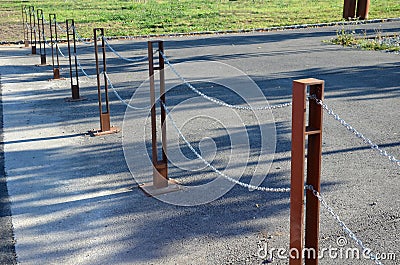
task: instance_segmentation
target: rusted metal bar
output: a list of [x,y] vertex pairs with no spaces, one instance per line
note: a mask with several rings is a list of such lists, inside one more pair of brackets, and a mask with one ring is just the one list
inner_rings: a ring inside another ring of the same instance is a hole
[[[322,128],[323,110],[321,106],[317,104],[315,100],[309,100],[309,116],[308,125],[306,133],[308,136],[307,159],[307,184],[313,186],[315,190],[320,191],[321,166],[322,148]],[[317,265],[318,263],[319,224],[320,212],[320,201],[313,195],[312,191],[308,190],[306,192],[306,199],[305,242],[305,248],[315,250],[315,256],[305,256],[305,265]],[[324,82],[316,80],[309,83],[310,87],[310,95],[315,95],[318,99],[323,100],[324,86]]]
[[151,117],[152,131],[152,160],[154,169],[153,172],[153,183],[156,188],[162,188],[168,186],[168,175],[166,153],[166,134],[164,125],[165,121],[165,110],[161,105],[161,114],[162,154],[162,158],[160,161],[158,158],[157,133],[156,103],[155,100],[155,70],[158,70],[160,74],[160,104],[165,103],[165,92],[161,90],[165,90],[164,69],[164,64],[163,57],[159,55],[158,62],[158,66],[155,66],[153,54],[155,49],[153,47],[156,43],[159,51],[163,52],[163,41],[149,41],[148,44],[149,68],[150,88]]
[[58,46],[58,42],[57,25],[56,14],[49,14],[49,27],[50,35],[51,47],[52,59],[53,75],[53,79],[60,79],[60,66],[59,61]]
[[29,47],[29,34],[28,17],[28,10],[26,5],[23,5],[22,8],[22,19],[23,29],[24,43],[25,47]]
[[363,20],[368,19],[369,8],[370,4],[370,0],[358,0],[357,7],[357,16],[358,18]]
[[36,35],[36,23],[35,14],[35,10],[34,6],[30,6],[29,9],[29,15],[30,33],[31,52],[32,54],[36,54],[36,40],[37,42]]
[[[106,48],[104,38],[104,28],[93,28],[94,36],[94,45],[95,49],[96,69],[97,83],[98,97],[100,118],[100,130],[94,131],[90,131],[91,135],[96,136],[110,134],[120,132],[119,128],[110,125],[110,112],[108,90],[107,65],[106,64]],[[102,56],[102,66],[103,70],[101,75],[100,70],[99,47],[98,42],[100,38],[101,44],[100,48]],[[102,92],[101,85],[101,76],[103,74],[104,89]],[[103,105],[103,94],[105,99],[105,105]]]
[[[164,51],[163,41],[156,40],[158,41],[148,41],[149,78],[150,84],[151,123],[152,133],[152,153],[153,175],[153,179],[152,183],[146,183],[139,186],[144,192],[151,196],[154,196],[179,190],[179,187],[176,182],[168,177],[167,141],[166,128],[166,112],[163,106],[166,102],[165,91],[164,59],[162,55]],[[161,161],[158,157],[157,124],[157,111],[156,113],[157,103],[156,101],[155,74],[158,70],[159,78],[160,99],[159,97],[161,120]],[[154,49],[157,48],[158,54],[158,58],[154,58]],[[155,63],[157,59],[158,64]]]
[[[293,81],[292,131],[291,189],[290,202],[290,253],[289,265],[299,265],[303,264],[304,224],[304,198],[305,144],[306,136],[308,136],[307,175],[307,183],[314,186],[315,189],[319,191],[320,187],[321,152],[322,126],[322,109],[314,102],[310,102],[308,122],[308,126],[306,126],[306,111],[307,87],[310,86],[310,92],[314,94],[322,100],[323,95],[324,81],[311,78]],[[311,198],[310,194],[307,192],[306,231],[305,246],[314,249],[312,256],[305,256],[306,265],[318,264],[318,245],[319,223],[319,202],[315,197]]]
[[38,30],[39,44],[39,48],[41,61],[41,65],[46,65],[46,47],[45,42],[44,23],[44,19],[43,10],[41,9],[37,9],[37,20]]
[[346,19],[351,19],[355,17],[356,7],[356,1],[358,0],[344,0],[343,14],[343,18]]
[[[77,59],[76,48],[75,27],[74,20],[72,19],[67,19],[66,21],[67,35],[68,51],[69,57],[70,75],[71,85],[72,97],[72,101],[81,100],[79,93],[79,81],[78,68]],[[73,47],[73,51],[71,54],[71,42],[72,40]],[[74,60],[74,64],[72,64],[72,56]]]

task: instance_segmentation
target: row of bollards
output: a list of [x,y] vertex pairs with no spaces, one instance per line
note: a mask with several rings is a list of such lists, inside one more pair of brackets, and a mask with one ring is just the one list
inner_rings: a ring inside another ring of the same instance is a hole
[[[313,186],[316,191],[320,191],[321,160],[322,152],[322,107],[312,100],[307,101],[307,87],[317,99],[322,100],[324,92],[324,81],[311,78],[293,81],[292,134],[291,182],[290,205],[290,249],[298,255],[290,255],[289,261],[290,265],[298,265],[303,264],[303,258],[306,265],[318,265],[319,213],[320,203],[310,190],[306,191],[307,208],[305,206],[304,192],[305,172],[307,168],[307,184]],[[150,86],[151,119],[152,137],[152,149],[153,179],[151,183],[146,183],[139,186],[147,195],[154,196],[179,190],[177,183],[168,177],[167,139],[166,130],[166,111],[163,106],[166,100],[165,96],[164,49],[163,41],[148,41],[148,63]],[[110,110],[108,93],[109,81],[107,75],[107,67],[105,37],[103,28],[94,28],[94,48],[96,63],[97,88],[100,119],[100,129],[89,132],[94,136],[110,134],[119,132],[119,128],[110,126]],[[44,34],[44,19],[43,12],[39,9],[35,14],[35,10],[32,6],[28,8],[24,7],[22,13],[24,28],[25,47],[32,45],[32,54],[36,54],[37,32],[39,37],[39,47],[42,65],[46,63],[45,39]],[[70,101],[77,101],[82,100],[79,94],[78,60],[77,56],[75,24],[73,19],[66,19],[66,28],[72,97]],[[60,79],[59,52],[56,15],[52,13],[49,17],[53,72],[54,79]],[[161,158],[158,157],[158,148],[157,129],[160,125],[161,135]],[[315,255],[307,257],[302,256],[304,248],[313,250]],[[157,124],[157,101],[160,103],[160,124]],[[156,100],[156,82],[159,86],[160,98]],[[307,158],[306,164],[306,137],[308,137]],[[308,118],[306,118],[307,104],[309,105]],[[160,82],[154,81],[157,75]],[[304,223],[304,207],[306,210]],[[28,39],[30,33],[30,43]],[[154,49],[158,49],[155,54]]]
[[[102,135],[119,132],[118,128],[110,126],[110,112],[108,94],[108,83],[106,77],[106,59],[104,37],[104,29],[94,29],[94,44],[96,63],[97,79],[100,119],[100,129],[88,132],[93,136]],[[40,66],[47,66],[46,57],[46,46],[47,42],[45,34],[45,21],[42,8],[35,10],[35,6],[22,6],[22,16],[24,40],[25,48],[31,44],[31,51],[32,55],[37,54],[37,45],[39,45],[40,59]],[[67,98],[68,103],[85,100],[80,96],[79,85],[78,62],[77,52],[75,23],[73,19],[67,19],[65,22],[66,29],[65,31],[67,39],[69,71],[71,90],[71,98]],[[56,19],[56,14],[49,14],[49,26],[51,54],[52,58],[53,78],[55,80],[60,79],[60,67],[59,52],[61,53],[59,46],[58,31],[57,29],[59,26]],[[99,64],[100,59],[104,62],[102,64],[104,76],[104,91],[101,87]],[[102,49],[102,59],[98,57],[99,51],[99,46],[97,42],[98,38],[102,40],[100,48]],[[102,99],[104,95],[105,103],[103,104]],[[98,31],[101,34],[98,36]]]

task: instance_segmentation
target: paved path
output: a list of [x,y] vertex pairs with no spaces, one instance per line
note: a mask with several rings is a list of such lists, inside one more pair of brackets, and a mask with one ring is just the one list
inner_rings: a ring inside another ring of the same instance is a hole
[[[29,55],[29,49],[11,46],[0,48],[0,71],[2,78],[5,167],[16,244],[15,248],[18,262],[22,264],[259,264],[263,261],[257,255],[260,246],[267,242],[270,248],[288,248],[289,236],[289,194],[275,194],[249,191],[237,186],[221,198],[208,204],[192,207],[175,206],[144,196],[130,174],[124,158],[120,134],[93,138],[83,134],[88,130],[98,128],[97,98],[95,82],[85,77],[81,78],[81,94],[87,100],[78,102],[66,102],[65,98],[70,96],[69,80],[47,81],[52,77],[51,68],[33,66],[40,61],[38,57]],[[339,47],[321,42],[335,36],[340,27],[320,28],[261,33],[171,38],[164,39],[167,54],[173,63],[215,60],[236,67],[252,78],[262,90],[271,105],[291,100],[291,80],[308,77],[326,80],[326,102],[351,124],[391,153],[400,158],[399,119],[400,64],[399,55]],[[400,258],[398,247],[400,240],[398,229],[400,219],[398,190],[400,173],[398,167],[377,155],[333,120],[325,115],[322,189],[329,204],[367,246],[379,253],[394,252]],[[290,167],[290,108],[273,111],[277,133],[277,143],[275,159],[263,186],[288,187]],[[108,73],[123,98],[129,99],[135,87],[146,79],[147,71],[145,62],[122,67],[122,61],[110,54]],[[321,210],[321,247],[336,246],[337,238],[345,235],[325,210]],[[146,40],[110,42],[114,48],[127,57],[140,56],[146,53]],[[208,170],[186,173],[171,167],[171,176],[183,182],[198,181],[216,176]],[[121,128],[125,107],[110,93],[112,123]],[[383,32],[400,32],[400,22],[352,26],[347,28],[356,30],[381,28]],[[190,122],[185,129],[190,141],[199,142],[208,132]],[[90,49],[80,45],[78,50],[84,66],[90,75],[94,73],[91,59],[93,55]],[[326,257],[321,260],[321,264],[368,264],[365,260],[339,260]],[[217,162],[224,166],[229,157],[229,151],[222,149]],[[191,92],[182,88],[171,96],[190,97]],[[232,100],[235,96],[210,89],[210,93]],[[227,143],[216,129],[215,136],[221,136],[217,145]],[[66,61],[62,60],[63,76],[67,76]],[[287,260],[275,258],[275,264],[287,264]],[[356,247],[349,238],[347,247]],[[383,264],[397,264],[394,260]]]

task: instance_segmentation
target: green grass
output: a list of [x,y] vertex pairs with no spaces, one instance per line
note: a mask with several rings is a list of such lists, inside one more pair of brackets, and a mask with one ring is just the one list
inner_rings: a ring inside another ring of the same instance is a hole
[[[22,33],[14,34],[8,30],[6,26],[17,31],[21,31],[21,5],[32,5],[43,10],[47,19],[49,13],[55,13],[60,23],[68,18],[73,18],[81,35],[88,37],[92,36],[92,27],[106,27],[106,34],[110,36],[127,35],[138,35],[172,33],[181,33],[205,31],[249,29],[308,23],[314,23],[338,21],[342,19],[343,0],[204,0],[86,0],[82,1],[74,0],[10,1],[0,0],[0,28],[6,28],[0,36],[2,41],[7,40],[18,40],[22,39]],[[377,18],[400,17],[400,0],[371,0],[370,13],[370,18]]]
[[356,47],[365,50],[383,50],[391,52],[399,52],[400,48],[399,43],[400,39],[398,35],[392,36],[383,36],[380,32],[376,32],[376,36],[373,38],[368,38],[365,36],[357,36],[354,32],[343,30],[338,31],[335,38],[329,41],[331,43],[344,46]]

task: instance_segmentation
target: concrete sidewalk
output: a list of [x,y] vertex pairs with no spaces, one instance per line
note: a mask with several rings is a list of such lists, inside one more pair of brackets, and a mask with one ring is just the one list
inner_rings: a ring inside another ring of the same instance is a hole
[[[267,241],[270,248],[289,248],[289,194],[252,192],[237,186],[221,198],[208,204],[191,207],[174,206],[145,196],[129,172],[122,148],[122,133],[92,138],[85,134],[88,130],[99,128],[97,94],[94,80],[84,77],[80,79],[81,96],[87,99],[79,102],[66,102],[65,98],[70,97],[69,79],[53,81],[50,66],[38,67],[39,57],[30,55],[30,49],[13,46],[0,47],[0,67],[3,106],[5,169],[11,205],[17,259],[19,264],[259,264],[264,261],[258,255],[260,247]],[[326,80],[326,103],[357,129],[393,155],[400,157],[399,103],[400,91],[400,55],[371,51],[365,51],[326,44],[321,41],[333,38],[340,27],[320,28],[261,33],[171,38],[165,38],[165,52],[173,63],[201,60],[222,62],[240,69],[257,83],[271,105],[291,101],[291,84],[294,79],[312,77]],[[398,258],[400,207],[398,193],[400,172],[399,167],[378,155],[325,113],[324,126],[322,191],[328,203],[367,246],[378,253],[394,252]],[[290,166],[291,108],[273,111],[277,134],[277,144],[275,158],[270,171],[262,186],[290,187]],[[129,99],[135,89],[147,76],[146,62],[124,65],[122,61],[110,53],[108,73],[124,99]],[[321,209],[321,248],[337,247],[337,239],[345,234],[325,209]],[[109,42],[124,56],[133,57],[147,54],[146,40]],[[218,177],[209,170],[187,173],[171,167],[170,177],[183,182],[195,179]],[[126,107],[110,92],[112,123],[121,128]],[[400,22],[346,26],[357,31],[380,28],[385,33],[400,32]],[[88,74],[93,74],[93,52],[82,44],[78,50]],[[319,264],[374,264],[364,259],[343,259],[324,257]],[[185,131],[193,142],[200,141],[206,132],[190,123]],[[67,77],[67,61],[62,59],[62,76]],[[224,150],[220,158],[221,164],[229,157],[229,150]],[[275,257],[274,264],[287,264],[288,260]],[[182,97],[189,97],[192,92],[181,89]],[[346,247],[356,247],[348,237]],[[398,264],[392,260],[386,260],[382,264]],[[220,95],[229,100],[231,95]]]

